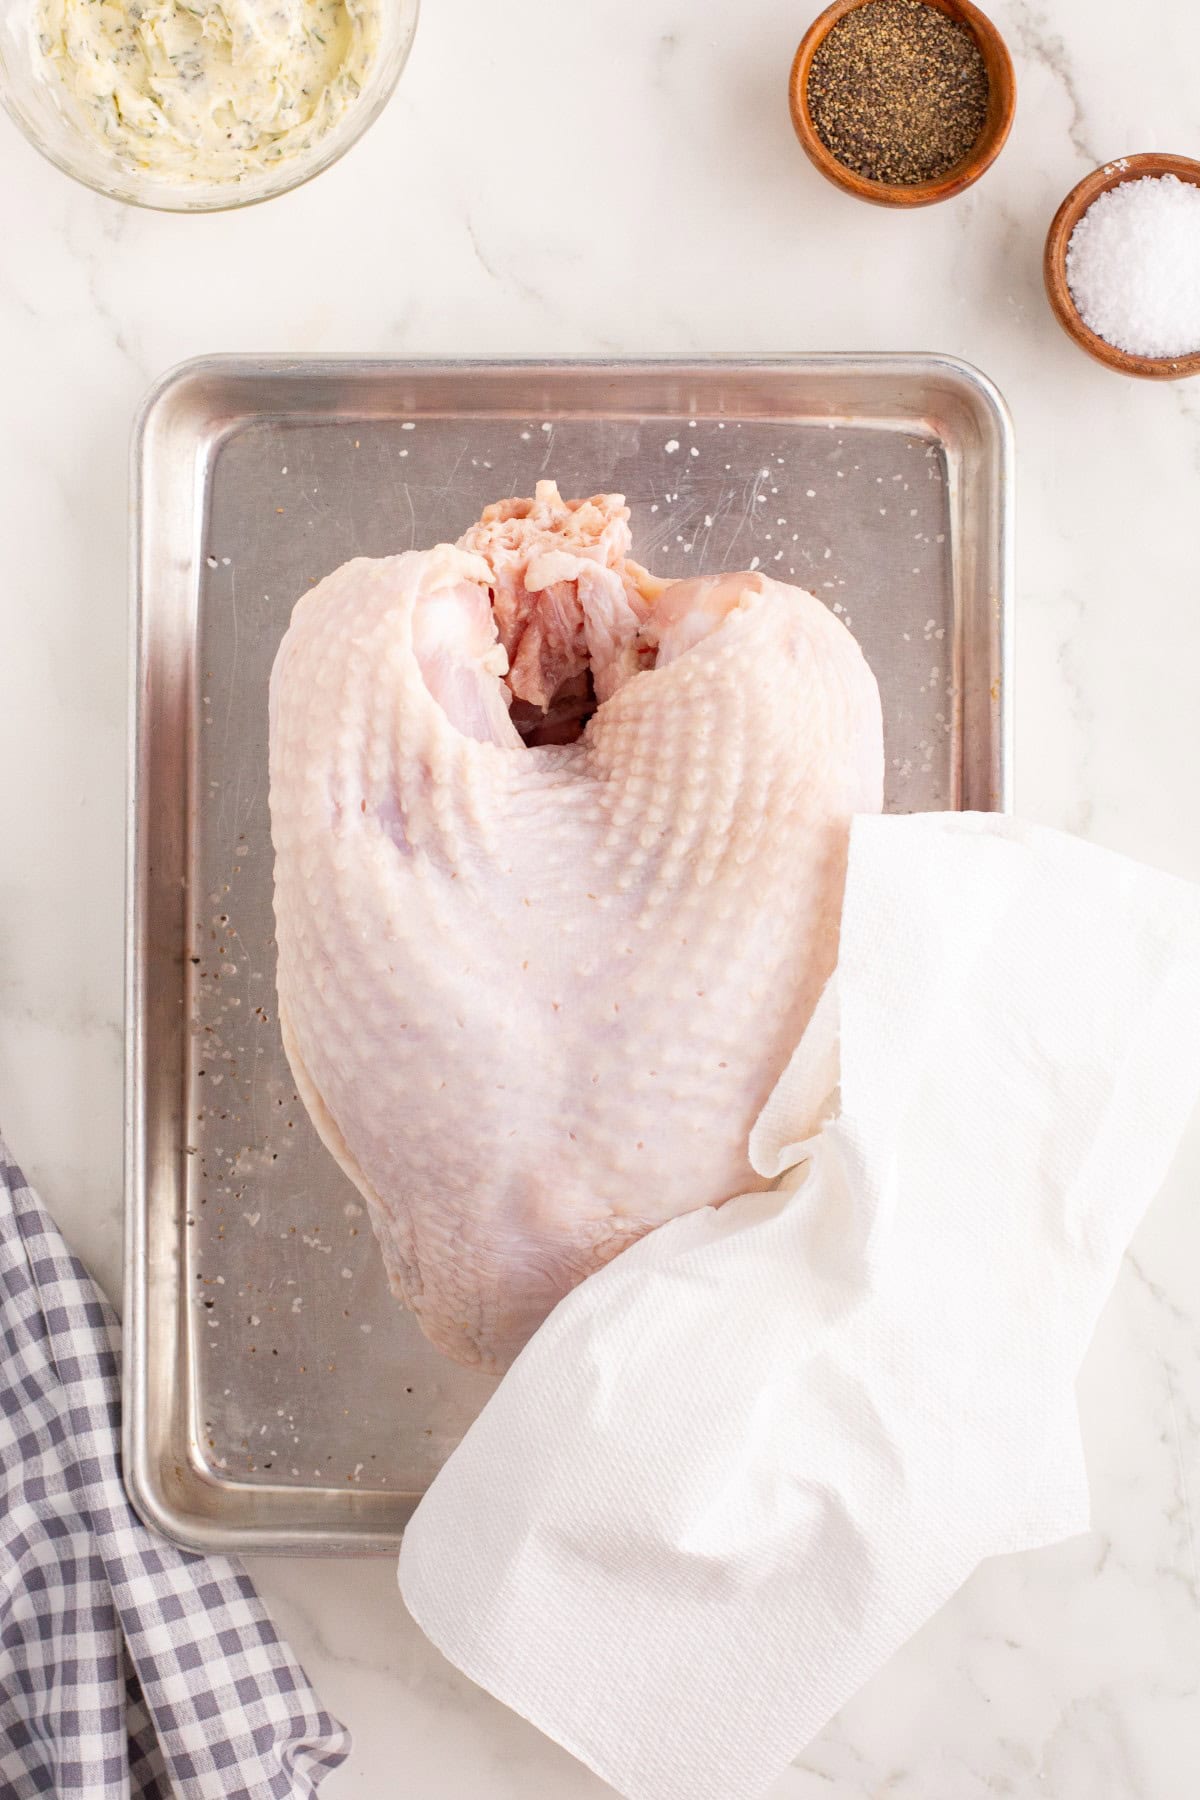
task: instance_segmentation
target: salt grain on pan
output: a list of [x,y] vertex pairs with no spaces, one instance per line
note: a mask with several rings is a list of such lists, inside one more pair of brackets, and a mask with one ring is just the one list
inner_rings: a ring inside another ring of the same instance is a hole
[[1200,186],[1167,175],[1123,182],[1100,195],[1078,221],[1067,249],[1066,272],[1071,296],[1085,324],[1108,343],[1134,356],[1173,357],[1200,351]]

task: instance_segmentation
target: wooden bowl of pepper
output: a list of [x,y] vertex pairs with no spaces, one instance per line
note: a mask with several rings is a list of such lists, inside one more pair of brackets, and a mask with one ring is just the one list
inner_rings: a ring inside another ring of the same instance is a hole
[[995,25],[969,0],[835,0],[811,25],[796,51],[789,84],[791,116],[800,143],[817,170],[843,191],[875,204],[896,207],[924,206],[953,197],[977,181],[997,158],[1008,137],[1015,113],[1016,87],[1011,55]]

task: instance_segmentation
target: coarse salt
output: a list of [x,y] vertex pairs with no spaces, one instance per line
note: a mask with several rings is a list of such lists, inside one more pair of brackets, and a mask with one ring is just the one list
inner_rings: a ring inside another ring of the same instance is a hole
[[1067,280],[1073,300],[1085,324],[1108,343],[1134,356],[1173,357],[1200,351],[1200,186],[1169,175],[1126,181],[1100,195],[1085,212],[1071,236],[1066,261]]

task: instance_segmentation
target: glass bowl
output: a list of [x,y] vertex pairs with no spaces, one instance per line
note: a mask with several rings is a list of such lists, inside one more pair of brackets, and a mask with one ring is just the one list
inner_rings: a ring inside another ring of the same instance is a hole
[[31,144],[61,170],[96,191],[132,205],[176,212],[210,212],[258,203],[298,187],[332,165],[362,136],[390,99],[409,55],[417,23],[419,0],[379,0],[379,44],[367,78],[356,100],[326,132],[306,150],[254,174],[213,181],[184,182],[130,166],[100,140],[90,138],[73,120],[68,106],[60,102],[58,82],[44,67],[36,47],[33,21],[39,0],[0,0],[0,101]]

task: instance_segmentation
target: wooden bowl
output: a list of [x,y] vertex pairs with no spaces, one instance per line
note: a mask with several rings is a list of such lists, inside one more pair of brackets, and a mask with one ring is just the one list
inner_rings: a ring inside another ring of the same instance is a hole
[[1009,135],[1015,114],[1016,88],[1013,64],[1004,40],[992,22],[969,0],[924,0],[972,32],[984,59],[989,80],[989,102],[983,130],[968,155],[935,180],[919,184],[901,185],[871,180],[847,168],[825,146],[818,134],[808,106],[807,89],[813,56],[832,28],[848,13],[871,0],[834,0],[809,28],[797,50],[790,74],[789,97],[793,127],[812,164],[832,183],[851,195],[874,204],[895,207],[923,206],[951,198],[976,182],[997,158]]
[[1172,174],[1200,186],[1200,162],[1170,154],[1146,153],[1117,159],[1094,171],[1075,187],[1060,206],[1047,235],[1043,261],[1045,287],[1052,310],[1067,334],[1096,360],[1121,373],[1147,379],[1168,380],[1200,375],[1200,350],[1173,358],[1132,355],[1107,342],[1085,324],[1071,295],[1066,272],[1067,251],[1077,223],[1099,195],[1129,180]]

